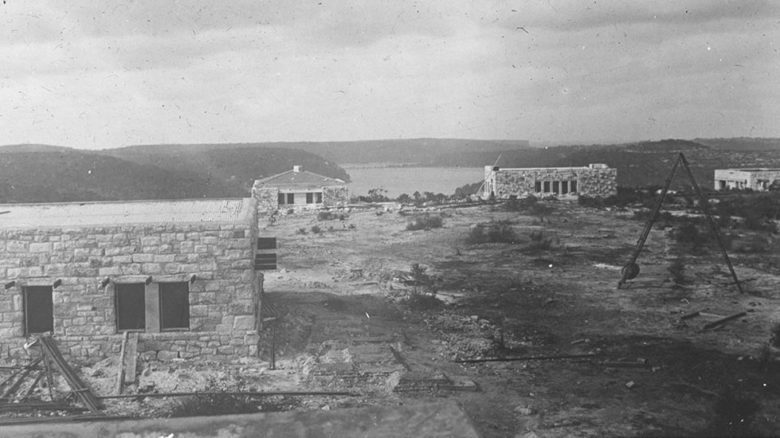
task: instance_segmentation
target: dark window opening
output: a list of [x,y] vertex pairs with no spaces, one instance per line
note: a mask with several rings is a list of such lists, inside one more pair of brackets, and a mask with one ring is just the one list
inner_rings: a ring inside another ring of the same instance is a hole
[[281,205],[285,204],[285,194],[281,193],[279,193],[278,196],[278,204],[282,204]]
[[577,192],[577,182],[576,180],[572,180],[571,182],[570,180],[570,191],[573,192]]
[[315,192],[316,202],[318,204],[323,202],[323,194],[320,192],[316,193]]
[[567,194],[569,191],[569,182],[567,181],[562,181],[561,184],[561,194]]
[[540,193],[542,189],[541,188],[541,183],[540,181],[536,181],[535,184],[535,191],[536,193]]
[[294,204],[295,202],[295,197],[294,193],[290,193],[286,194],[286,203],[289,204]]
[[24,310],[25,320],[25,334],[42,333],[42,332],[53,331],[53,311],[52,286],[30,286],[23,289]]
[[134,284],[115,284],[115,293],[116,317],[117,331],[134,330],[145,330],[145,283],[136,283]]
[[554,181],[553,184],[553,191],[555,194],[559,194],[560,192],[559,186],[560,186],[559,182],[558,181]]
[[549,193],[550,191],[550,182],[548,181],[544,181],[543,184],[543,192],[545,193]]
[[306,194],[306,202],[307,204],[311,204],[314,203],[314,193],[309,192],[307,193]]
[[161,330],[172,329],[189,329],[189,297],[188,282],[176,282],[174,283],[159,283],[160,317],[160,326]]

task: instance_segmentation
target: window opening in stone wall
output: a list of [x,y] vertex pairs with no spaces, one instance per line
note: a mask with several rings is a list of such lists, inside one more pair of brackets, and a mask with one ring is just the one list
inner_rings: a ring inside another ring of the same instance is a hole
[[307,192],[306,195],[306,202],[307,204],[311,204],[314,203],[314,193],[310,192]]
[[281,193],[279,193],[278,196],[278,204],[282,204],[281,205],[285,204],[285,194]]
[[577,192],[577,182],[576,180],[572,180],[571,182],[570,180],[570,191],[573,192]]
[[536,181],[535,184],[535,191],[536,193],[540,193],[542,190],[541,185],[541,181]]
[[562,181],[561,184],[561,194],[567,194],[569,191],[569,182],[567,181]]
[[52,286],[30,286],[23,288],[24,313],[25,327],[25,334],[41,333],[49,331],[53,331],[53,311]]
[[289,204],[294,204],[295,202],[295,197],[294,193],[290,193],[286,194],[286,203]]
[[317,192],[315,195],[316,199],[316,203],[320,204],[321,203],[323,202],[323,196],[322,192]]
[[189,329],[189,282],[172,282],[170,283],[159,283],[160,321],[160,326],[161,330],[172,329]]
[[550,182],[548,181],[544,181],[543,184],[543,192],[545,193],[549,193],[550,191]]
[[560,192],[560,185],[559,181],[553,181],[553,191],[555,194],[559,194]]
[[145,330],[145,283],[134,283],[132,284],[115,284],[116,323],[118,332],[130,330]]

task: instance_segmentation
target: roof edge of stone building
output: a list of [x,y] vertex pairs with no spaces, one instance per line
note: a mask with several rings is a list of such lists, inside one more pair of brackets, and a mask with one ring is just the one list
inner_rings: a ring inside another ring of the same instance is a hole
[[[289,170],[284,172],[255,180],[254,185],[258,186],[267,185],[277,179],[283,178],[292,175],[308,175],[320,178],[323,183],[329,183],[333,185],[342,185],[346,184],[346,181],[336,178],[329,177],[305,170],[301,170],[297,171],[293,170]],[[281,185],[289,186],[304,185],[311,185],[311,183],[282,182]]]
[[235,198],[127,200],[37,203],[16,203],[0,204],[0,229],[51,228],[91,227],[100,226],[142,226],[176,224],[248,224],[252,222],[255,208],[255,199],[248,197]]

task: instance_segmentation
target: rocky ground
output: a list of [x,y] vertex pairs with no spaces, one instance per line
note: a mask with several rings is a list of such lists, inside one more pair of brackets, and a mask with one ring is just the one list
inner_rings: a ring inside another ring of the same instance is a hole
[[[352,391],[354,396],[278,397],[256,402],[183,399],[107,401],[109,412],[145,415],[178,415],[205,412],[219,405],[228,410],[332,409],[447,399],[458,401],[483,437],[646,436],[774,436],[780,428],[780,370],[768,345],[772,326],[779,321],[780,243],[771,236],[745,232],[736,240],[764,239],[764,253],[732,253],[736,269],[748,293],[735,290],[719,252],[710,245],[692,252],[674,242],[670,229],[654,228],[638,261],[642,272],[624,288],[616,289],[621,271],[644,225],[632,212],[591,209],[564,203],[550,203],[553,212],[540,216],[489,205],[432,209],[428,214],[443,217],[443,227],[407,232],[407,222],[420,212],[400,212],[394,207],[351,210],[341,219],[319,220],[315,213],[286,215],[264,228],[260,234],[279,238],[279,270],[265,273],[267,311],[278,317],[262,331],[266,347],[260,359],[241,359],[230,365],[152,362],[139,364],[139,383],[129,391],[257,390],[303,390]],[[115,364],[108,360],[80,371],[100,395],[112,393]],[[467,239],[482,224],[499,222],[516,234],[508,243],[476,243]],[[705,324],[743,310],[746,315],[706,331]],[[519,360],[465,363],[461,360],[511,357]],[[275,345],[275,369],[271,369],[271,345]]]

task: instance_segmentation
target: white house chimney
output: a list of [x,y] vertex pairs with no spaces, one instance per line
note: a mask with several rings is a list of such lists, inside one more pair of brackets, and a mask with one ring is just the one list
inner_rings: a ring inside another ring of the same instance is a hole
[[296,173],[302,172],[301,171],[301,166],[299,165],[294,165],[293,168],[293,172]]

